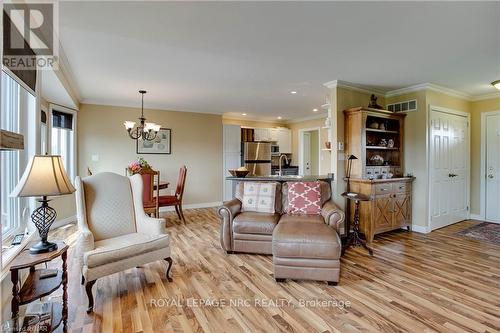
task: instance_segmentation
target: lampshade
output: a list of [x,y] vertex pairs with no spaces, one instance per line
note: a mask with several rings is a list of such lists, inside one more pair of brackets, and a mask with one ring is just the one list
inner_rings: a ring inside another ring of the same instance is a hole
[[60,156],[54,155],[36,155],[31,158],[25,171],[17,186],[10,195],[12,197],[26,197],[49,196],[54,196],[73,193],[75,189],[69,180],[65,170]]

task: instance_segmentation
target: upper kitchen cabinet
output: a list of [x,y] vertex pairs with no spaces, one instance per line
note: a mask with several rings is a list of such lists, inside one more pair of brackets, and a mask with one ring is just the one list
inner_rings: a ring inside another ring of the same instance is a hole
[[276,128],[277,134],[277,145],[278,143],[280,153],[283,153],[288,154],[292,153],[292,143],[291,130],[287,128],[278,128],[277,130]]
[[271,129],[269,128],[255,128],[254,131],[254,140],[257,141],[272,141],[271,138]]

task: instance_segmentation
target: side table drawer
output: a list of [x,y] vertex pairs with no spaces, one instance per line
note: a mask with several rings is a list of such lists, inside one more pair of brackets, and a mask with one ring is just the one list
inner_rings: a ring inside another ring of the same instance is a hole
[[376,195],[385,194],[390,194],[392,191],[392,184],[390,183],[386,183],[382,184],[376,184],[375,187],[375,193]]
[[403,193],[408,191],[409,189],[409,185],[406,183],[394,183],[393,185],[393,189],[395,193]]

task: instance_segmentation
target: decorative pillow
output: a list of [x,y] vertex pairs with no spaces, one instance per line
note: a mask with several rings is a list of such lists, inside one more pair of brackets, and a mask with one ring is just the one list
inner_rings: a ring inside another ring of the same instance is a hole
[[302,214],[319,215],[321,212],[321,186],[320,182],[316,181],[317,182],[288,182],[288,208],[287,210],[289,214]]
[[269,213],[275,213],[275,203],[276,187],[276,183],[244,182],[243,196],[242,205],[242,211],[247,211]]

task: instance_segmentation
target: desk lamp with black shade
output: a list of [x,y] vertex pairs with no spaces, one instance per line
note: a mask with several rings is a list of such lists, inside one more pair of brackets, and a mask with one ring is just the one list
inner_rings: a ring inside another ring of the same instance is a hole
[[57,215],[55,210],[48,205],[49,201],[48,196],[56,196],[74,193],[75,189],[69,180],[65,170],[60,156],[54,155],[36,155],[31,158],[25,171],[18,184],[9,196],[14,197],[41,197],[37,201],[42,204],[34,210],[31,216],[33,222],[38,230],[41,240],[36,244],[30,248],[30,252],[34,254],[50,252],[57,250],[57,244],[48,241],[47,238],[50,227],[55,220]]

